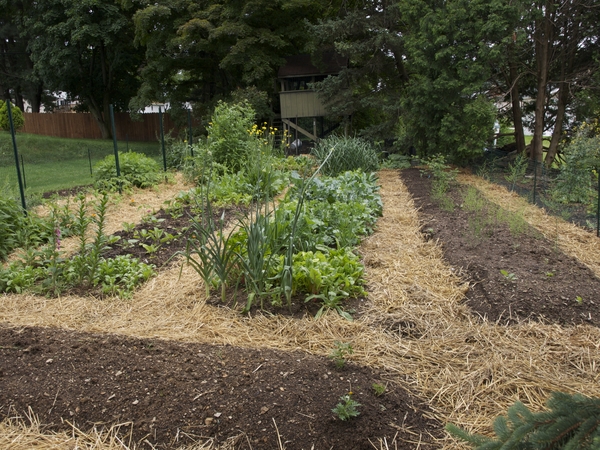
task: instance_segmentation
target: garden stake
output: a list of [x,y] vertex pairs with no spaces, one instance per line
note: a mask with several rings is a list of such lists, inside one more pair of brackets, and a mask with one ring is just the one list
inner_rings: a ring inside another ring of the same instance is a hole
[[19,161],[15,133],[14,125],[12,115],[11,107],[11,103],[9,99],[7,99],[7,108],[10,127],[13,145],[15,161],[18,181],[22,207],[25,215],[27,215],[25,197],[23,183],[19,166]]
[[[159,120],[160,130],[161,144],[163,159],[164,172],[168,171],[167,170],[167,166],[166,155],[164,138],[163,121],[162,111],[162,107],[159,106]],[[166,182],[166,177],[165,180]]]
[[90,171],[90,176],[93,176],[92,162],[91,159],[91,152],[89,148],[88,149],[88,156]]
[[189,142],[190,156],[194,158],[193,146],[192,148],[193,143],[192,124],[191,114],[191,110],[187,110],[188,121],[189,135],[188,144]]
[[23,154],[20,155],[21,159],[21,168],[23,179],[23,184],[25,189],[27,188],[26,181],[24,166]]
[[[120,168],[118,151],[116,135],[116,131],[114,117],[114,113],[113,106],[114,105],[110,104],[110,114],[112,130],[113,138],[113,144],[114,148],[115,160],[117,176],[120,180]],[[118,182],[119,188],[118,190],[120,195],[122,193],[122,189],[120,181]]]

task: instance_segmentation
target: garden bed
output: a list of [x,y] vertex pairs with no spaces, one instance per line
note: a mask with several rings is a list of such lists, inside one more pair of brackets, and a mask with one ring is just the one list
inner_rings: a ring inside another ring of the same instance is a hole
[[551,241],[525,222],[521,214],[508,212],[489,202],[479,192],[469,191],[466,185],[454,185],[443,199],[431,199],[431,179],[418,169],[407,169],[402,172],[402,178],[411,193],[423,219],[422,231],[427,239],[439,240],[444,250],[444,257],[457,272],[472,284],[466,295],[468,305],[475,314],[494,322],[514,324],[527,319],[570,326],[586,323],[600,327],[600,279],[587,267],[576,259],[563,253],[556,241]]

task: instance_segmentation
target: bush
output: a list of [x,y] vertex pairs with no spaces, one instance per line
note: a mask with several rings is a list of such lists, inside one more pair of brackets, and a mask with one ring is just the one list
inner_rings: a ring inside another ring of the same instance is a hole
[[320,140],[313,150],[312,153],[320,164],[325,160],[332,149],[334,149],[333,153],[322,168],[322,173],[326,175],[335,176],[343,172],[361,169],[366,172],[376,171],[379,166],[379,158],[377,152],[372,144],[364,139],[333,136]]
[[255,113],[251,106],[246,102],[235,104],[228,104],[220,101],[215,108],[212,119],[208,127],[207,147],[215,162],[224,165],[233,172],[239,171],[243,166],[246,160],[248,148],[255,140],[250,131],[254,123]]
[[[12,116],[14,129],[17,130],[21,129],[24,125],[24,117],[22,111],[16,106],[11,103],[11,114]],[[7,131],[10,131],[10,124],[8,114],[7,102],[4,100],[0,106],[0,129]]]
[[552,194],[554,200],[563,203],[582,203],[586,204],[592,200],[594,195],[594,190],[592,187],[592,169],[598,166],[600,155],[600,136],[590,136],[583,134],[579,134],[564,150],[564,162],[560,167],[560,172],[557,178]]
[[110,155],[105,158],[94,166],[95,179],[99,188],[114,190],[120,186],[126,188],[130,186],[145,188],[153,186],[159,183],[161,179],[161,174],[160,165],[154,160],[142,154],[133,152],[119,153],[119,158],[121,178],[117,178],[115,159],[114,155]]

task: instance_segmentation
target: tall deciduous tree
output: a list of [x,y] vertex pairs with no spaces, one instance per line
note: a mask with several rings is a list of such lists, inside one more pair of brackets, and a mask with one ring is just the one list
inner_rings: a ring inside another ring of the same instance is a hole
[[43,96],[43,81],[35,74],[28,47],[29,36],[23,24],[23,18],[29,15],[32,6],[30,1],[0,0],[0,90],[3,94],[3,98],[12,98],[17,106],[24,111],[24,99],[28,100],[33,112],[39,112]]
[[133,46],[132,6],[126,7],[117,0],[47,0],[43,2],[36,2],[34,12],[25,25],[32,36],[29,45],[36,72],[42,77],[48,89],[52,91],[64,91],[81,102],[81,106],[89,111],[96,120],[104,138],[111,137],[109,114],[109,105],[113,104],[118,108],[126,108],[129,99],[136,91],[139,83],[137,73],[142,56]]
[[313,21],[322,11],[321,2],[314,0],[219,0],[215,1],[159,0],[140,9],[135,16],[136,43],[146,49],[147,62],[142,71],[144,82],[131,106],[139,108],[153,101],[192,102],[213,103],[239,88],[254,87],[261,91],[272,92],[276,90],[275,78],[279,66],[285,62],[284,57],[302,52],[309,37],[306,32],[305,19]]

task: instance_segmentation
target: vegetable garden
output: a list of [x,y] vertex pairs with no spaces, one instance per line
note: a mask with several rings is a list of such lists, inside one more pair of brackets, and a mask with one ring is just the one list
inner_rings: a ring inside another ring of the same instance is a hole
[[[180,172],[150,182],[155,187],[143,189],[133,179],[115,180],[109,171],[97,170],[99,191],[49,201],[27,217],[16,213],[18,206],[4,199],[0,280],[0,409],[5,420],[0,426],[0,446],[29,449],[32,445],[97,448],[467,448],[463,441],[444,431],[445,424],[492,436],[492,422],[519,399],[531,411],[543,411],[552,391],[599,396],[600,244],[593,234],[544,213],[507,190],[470,174],[452,172],[439,160],[419,169],[373,171],[375,152],[365,151],[363,142],[325,141],[314,157],[284,158],[274,144],[269,129],[253,126],[247,110],[223,107],[213,119],[207,141],[195,146],[193,158],[183,147],[170,161]],[[353,152],[367,155],[361,164],[367,171],[351,165],[360,159]],[[598,433],[594,427],[580,442]]]

